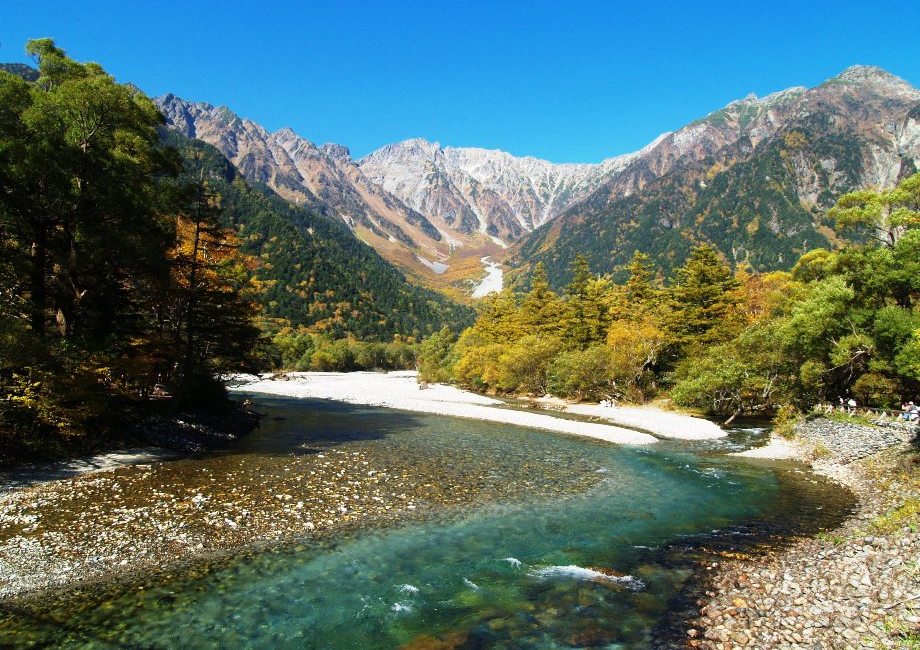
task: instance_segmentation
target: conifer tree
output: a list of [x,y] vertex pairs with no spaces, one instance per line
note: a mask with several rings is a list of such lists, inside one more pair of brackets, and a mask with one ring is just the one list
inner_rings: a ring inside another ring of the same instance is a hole
[[702,245],[694,248],[685,264],[676,271],[669,293],[670,312],[667,326],[681,345],[707,345],[726,339],[724,327],[733,311],[734,291],[738,284],[729,267],[711,246]]
[[519,316],[519,323],[524,334],[544,334],[557,336],[562,333],[563,325],[562,321],[563,309],[562,302],[550,287],[545,269],[541,262],[536,267],[531,282],[531,288],[522,301]]

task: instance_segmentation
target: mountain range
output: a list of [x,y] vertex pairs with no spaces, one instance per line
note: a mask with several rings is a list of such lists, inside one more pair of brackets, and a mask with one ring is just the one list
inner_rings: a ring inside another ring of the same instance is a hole
[[[483,257],[501,261],[514,277],[524,277],[537,261],[543,263],[554,286],[565,284],[574,255],[585,254],[596,272],[618,272],[636,249],[648,253],[667,276],[696,243],[712,243],[731,263],[747,263],[756,270],[786,269],[804,250],[835,244],[836,234],[822,216],[842,193],[865,187],[887,188],[917,168],[920,157],[920,90],[877,67],[855,66],[813,88],[794,87],[759,98],[751,94],[675,131],[662,134],[640,150],[592,164],[560,164],[481,148],[449,147],[417,138],[387,145],[356,161],[342,144],[316,144],[287,128],[272,132],[225,107],[164,95],[156,99],[168,127],[179,135],[214,146],[250,184],[268,187],[274,194],[308,212],[341,224],[415,282],[445,291],[455,299],[468,300],[475,282],[483,276]],[[19,64],[4,64],[3,69],[34,80],[35,70]]]
[[186,101],[168,93],[156,100],[172,129],[217,147],[248,180],[265,183],[282,197],[342,221],[360,238],[413,278],[430,286],[463,288],[482,271],[477,259],[488,254],[522,270],[541,260],[555,285],[565,281],[573,255],[584,252],[597,272],[615,271],[637,249],[647,251],[667,272],[682,261],[690,247],[699,242],[713,243],[733,263],[745,262],[759,270],[784,268],[806,249],[833,244],[834,234],[820,215],[843,193],[862,187],[890,187],[920,159],[920,90],[876,67],[854,66],[815,88],[790,88],[759,98],[751,94],[673,132],[664,133],[641,150],[592,164],[561,164],[480,148],[446,147],[419,138],[388,145],[356,161],[344,145],[317,145],[286,128],[272,132],[224,107]]

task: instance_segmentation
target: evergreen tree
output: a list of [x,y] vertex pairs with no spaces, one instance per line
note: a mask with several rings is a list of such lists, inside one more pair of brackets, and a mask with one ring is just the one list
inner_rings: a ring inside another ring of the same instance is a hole
[[561,300],[550,288],[544,266],[540,263],[536,267],[531,280],[531,288],[522,301],[519,316],[519,324],[524,334],[546,334],[556,336],[560,335],[563,329],[562,317],[563,313],[563,306]]
[[734,310],[734,290],[739,286],[729,267],[711,246],[702,245],[693,249],[686,263],[677,270],[669,291],[670,315],[666,325],[681,345],[708,345],[726,339],[726,326]]
[[587,257],[577,253],[571,265],[571,271],[572,279],[565,289],[566,296],[573,297],[579,296],[584,297],[587,291],[588,284],[592,277]]

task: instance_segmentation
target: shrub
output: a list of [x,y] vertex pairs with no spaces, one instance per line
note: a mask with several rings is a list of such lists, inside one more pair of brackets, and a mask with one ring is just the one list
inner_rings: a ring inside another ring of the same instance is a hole
[[574,350],[560,354],[553,363],[549,372],[549,389],[552,393],[581,400],[595,400],[622,396],[622,392],[618,390],[612,373],[610,350],[606,345],[596,345],[583,350]]

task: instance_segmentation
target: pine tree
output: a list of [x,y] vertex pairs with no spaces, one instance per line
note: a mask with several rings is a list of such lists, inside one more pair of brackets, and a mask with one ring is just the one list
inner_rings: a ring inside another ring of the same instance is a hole
[[685,264],[676,271],[669,293],[670,312],[666,326],[675,336],[679,343],[685,346],[694,344],[709,345],[727,337],[723,328],[733,312],[733,302],[736,298],[735,290],[738,284],[729,267],[711,246],[702,245],[694,248]]
[[524,335],[531,334],[543,334],[556,336],[560,335],[563,329],[563,321],[564,307],[561,300],[552,290],[548,282],[545,267],[540,262],[536,267],[531,280],[531,290],[524,296],[519,313],[519,323]]

